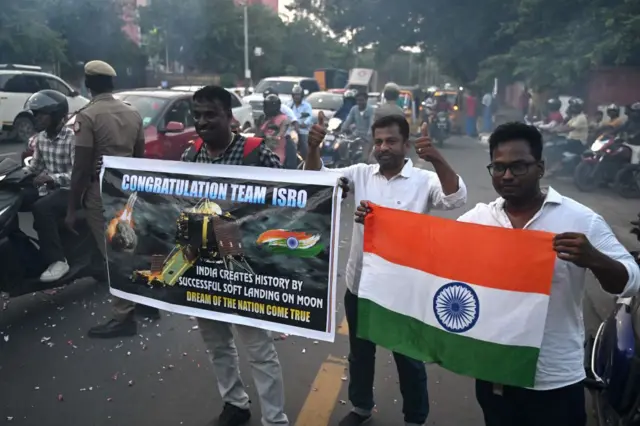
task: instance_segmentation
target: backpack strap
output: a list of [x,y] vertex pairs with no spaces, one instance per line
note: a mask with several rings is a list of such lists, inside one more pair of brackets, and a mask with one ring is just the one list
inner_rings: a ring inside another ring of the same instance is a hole
[[263,142],[263,138],[253,137],[248,137],[245,141],[243,152],[243,161],[244,165],[255,166],[259,165],[260,161],[260,152],[259,148],[261,143]]
[[204,142],[201,138],[197,138],[191,145],[189,148],[186,158],[185,157],[186,162],[196,162],[197,157],[203,146]]

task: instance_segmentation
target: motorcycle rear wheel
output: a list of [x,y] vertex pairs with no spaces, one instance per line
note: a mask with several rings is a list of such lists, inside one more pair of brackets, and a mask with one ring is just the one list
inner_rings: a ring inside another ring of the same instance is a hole
[[598,186],[598,182],[599,180],[597,174],[594,173],[594,169],[598,166],[596,164],[582,161],[575,168],[573,177],[574,183],[579,190],[583,192],[591,192],[595,190]]
[[628,166],[624,167],[616,173],[613,186],[615,191],[621,196],[628,199],[640,198],[640,187],[638,184],[638,175],[640,171],[637,166]]

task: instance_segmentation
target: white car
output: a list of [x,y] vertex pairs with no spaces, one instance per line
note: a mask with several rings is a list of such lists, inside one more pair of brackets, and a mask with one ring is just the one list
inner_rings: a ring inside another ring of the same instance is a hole
[[[248,103],[242,101],[242,100],[234,91],[227,89],[231,95],[233,117],[240,123],[242,130],[246,130],[254,127],[254,120],[252,108]],[[171,88],[170,90],[195,92],[204,86],[176,86]]]
[[33,93],[46,89],[51,89],[62,93],[68,98],[70,114],[72,114],[87,104],[89,100],[82,96],[63,80],[53,74],[42,72],[40,67],[21,65],[0,65],[0,118],[1,124],[0,133],[4,136],[17,140],[26,144],[34,132],[33,116],[28,112],[24,111],[24,107],[28,99]]

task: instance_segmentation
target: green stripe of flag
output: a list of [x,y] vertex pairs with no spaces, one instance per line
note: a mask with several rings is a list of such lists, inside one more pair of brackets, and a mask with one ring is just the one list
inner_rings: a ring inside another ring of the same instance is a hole
[[367,299],[360,298],[358,305],[358,320],[357,333],[358,337],[368,340],[388,349],[422,361],[439,364],[444,368],[458,374],[469,376],[491,382],[520,387],[534,387],[536,368],[540,348],[517,346],[510,346],[484,341],[445,331],[399,313],[391,311]]

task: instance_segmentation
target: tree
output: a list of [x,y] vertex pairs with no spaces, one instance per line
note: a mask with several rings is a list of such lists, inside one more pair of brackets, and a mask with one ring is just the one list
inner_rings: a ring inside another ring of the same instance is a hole
[[120,66],[127,67],[140,53],[138,48],[127,36],[123,31],[122,6],[118,1],[90,0],[84,0],[80,2],[73,0],[45,0],[40,4],[47,19],[47,25],[50,30],[58,34],[65,43],[64,57],[60,59],[64,71],[72,71],[78,68],[78,65],[94,59],[104,60],[116,67]]
[[628,64],[640,61],[640,3],[627,0],[571,0],[563,2],[548,0],[521,0],[506,3],[495,0],[459,0],[454,2],[446,0],[394,0],[392,7],[386,0],[296,0],[296,9],[312,14],[339,35],[349,37],[358,46],[375,46],[379,57],[385,57],[402,46],[421,46],[426,54],[437,59],[444,72],[465,84],[488,85],[497,77],[525,79],[535,87],[542,88],[564,85],[575,81],[593,66],[603,65]]
[[64,52],[65,44],[59,34],[49,28],[45,23],[45,13],[37,0],[24,0],[18,2],[14,1],[6,2],[0,9],[0,63],[10,63],[33,64],[44,59],[53,62],[64,58]]

